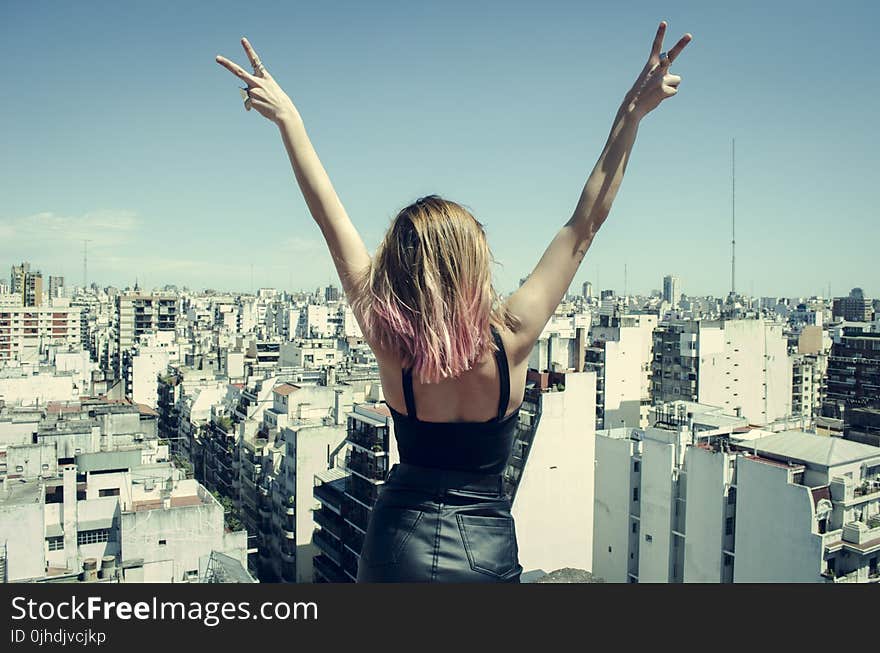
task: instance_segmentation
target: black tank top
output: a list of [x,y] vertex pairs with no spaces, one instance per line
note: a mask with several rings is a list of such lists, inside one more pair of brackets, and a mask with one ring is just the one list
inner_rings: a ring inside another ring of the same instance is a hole
[[510,455],[515,434],[519,409],[505,417],[510,395],[510,378],[508,362],[502,339],[493,327],[492,332],[498,350],[495,355],[500,381],[500,394],[497,417],[485,422],[426,422],[418,420],[414,399],[411,368],[402,371],[403,390],[408,414],[404,415],[389,407],[393,420],[401,463],[427,467],[495,474],[503,472]]

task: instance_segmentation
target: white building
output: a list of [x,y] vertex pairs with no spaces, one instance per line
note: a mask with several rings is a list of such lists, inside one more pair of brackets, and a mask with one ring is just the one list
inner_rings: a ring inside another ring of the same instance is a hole
[[680,402],[661,409],[654,427],[646,429],[613,429],[596,434],[596,501],[593,573],[609,582],[806,582],[878,580],[877,561],[880,541],[880,448],[795,430],[772,434],[750,429],[743,418],[723,414],[720,409]]
[[688,321],[683,320],[660,324],[654,334],[654,355],[652,380],[654,403],[660,403],[681,400],[722,407],[732,412],[738,410],[754,425],[763,426],[790,416],[792,400],[792,373],[786,338],[781,324],[758,319]]
[[669,304],[673,310],[678,308],[681,296],[681,282],[679,277],[672,275],[668,275],[663,278],[663,300]]
[[590,327],[590,344],[585,353],[586,358],[585,367],[597,373],[597,429],[623,426],[646,427],[651,403],[650,373],[653,356],[653,332],[657,325],[657,315],[636,314],[617,316],[600,316],[599,321]]
[[279,364],[284,367],[317,368],[329,365],[338,365],[343,359],[343,352],[337,348],[337,340],[333,338],[307,338],[281,344],[280,349]]
[[75,349],[81,345],[80,307],[70,307],[69,299],[55,299],[51,306],[0,306],[0,362],[15,360],[30,362],[36,362],[50,344]]
[[593,470],[595,435],[595,374],[591,372],[567,372],[563,374],[540,374],[529,372],[530,383],[520,415],[520,426],[511,459],[505,474],[506,484],[513,497],[512,508],[518,542],[520,563],[526,573],[542,570],[547,572],[566,567],[591,570],[593,554]]
[[587,336],[590,326],[590,314],[581,313],[572,315],[555,315],[551,317],[535,344],[529,359],[529,369],[544,371],[562,371],[570,369],[582,370]]
[[222,553],[245,564],[245,531],[225,533],[223,507],[195,480],[186,480],[169,464],[141,465],[140,450],[129,450],[78,455],[76,464],[66,464],[57,472],[48,472],[34,478],[7,480],[0,491],[0,539],[5,545],[0,554],[4,556],[6,580],[47,582],[76,580],[112,582],[196,582],[205,578],[212,552]]

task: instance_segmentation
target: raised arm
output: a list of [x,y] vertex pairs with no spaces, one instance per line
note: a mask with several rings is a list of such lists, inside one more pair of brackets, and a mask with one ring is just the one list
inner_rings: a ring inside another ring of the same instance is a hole
[[[269,73],[247,40],[243,37],[242,44],[254,70],[253,76],[236,64],[218,55],[216,60],[247,84],[245,105],[248,110],[252,108],[278,126],[297,181],[311,214],[325,238],[346,295],[351,300],[355,291],[355,281],[370,264],[370,256],[361,237],[348,216],[306,132],[301,116],[291,100]],[[356,316],[360,323],[362,316]]]
[[687,33],[666,56],[660,57],[666,26],[665,20],[659,25],[648,60],[632,88],[626,95],[615,117],[605,146],[584,187],[572,216],[556,235],[527,280],[508,300],[507,307],[519,320],[521,325],[514,336],[512,355],[519,361],[527,357],[541,332],[569,287],[596,233],[607,217],[623,178],[641,120],[664,99],[676,94],[680,77],[669,74],[668,68],[692,37]]

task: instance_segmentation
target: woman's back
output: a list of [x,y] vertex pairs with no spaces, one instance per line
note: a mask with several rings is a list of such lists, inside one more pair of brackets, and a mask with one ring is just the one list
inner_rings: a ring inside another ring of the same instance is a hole
[[[489,353],[471,369],[454,378],[447,378],[435,383],[423,383],[412,377],[412,389],[417,411],[417,417],[420,422],[445,423],[479,423],[491,420],[498,416],[503,373],[495,355]],[[386,402],[400,415],[408,415],[403,380],[403,365],[397,357],[378,355],[382,387]],[[527,360],[519,361],[510,355],[515,338],[510,331],[499,331],[498,335],[502,341],[509,382],[509,398],[502,415],[507,417],[518,408],[522,400],[524,392]]]

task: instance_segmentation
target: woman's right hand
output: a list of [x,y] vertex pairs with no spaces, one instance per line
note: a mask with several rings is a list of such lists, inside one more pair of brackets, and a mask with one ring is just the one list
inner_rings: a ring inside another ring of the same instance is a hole
[[286,119],[292,117],[299,118],[298,111],[291,100],[269,73],[246,38],[242,38],[241,42],[254,70],[254,74],[249,74],[240,66],[220,55],[215,60],[247,84],[247,96],[245,103],[246,109],[254,108],[262,115],[277,124]]
[[623,106],[628,113],[633,113],[640,119],[659,105],[663,100],[676,94],[681,80],[681,76],[669,74],[669,66],[692,39],[691,35],[686,33],[668,53],[666,57],[661,59],[660,54],[667,24],[663,20],[658,27],[648,60],[631,89],[626,95]]

